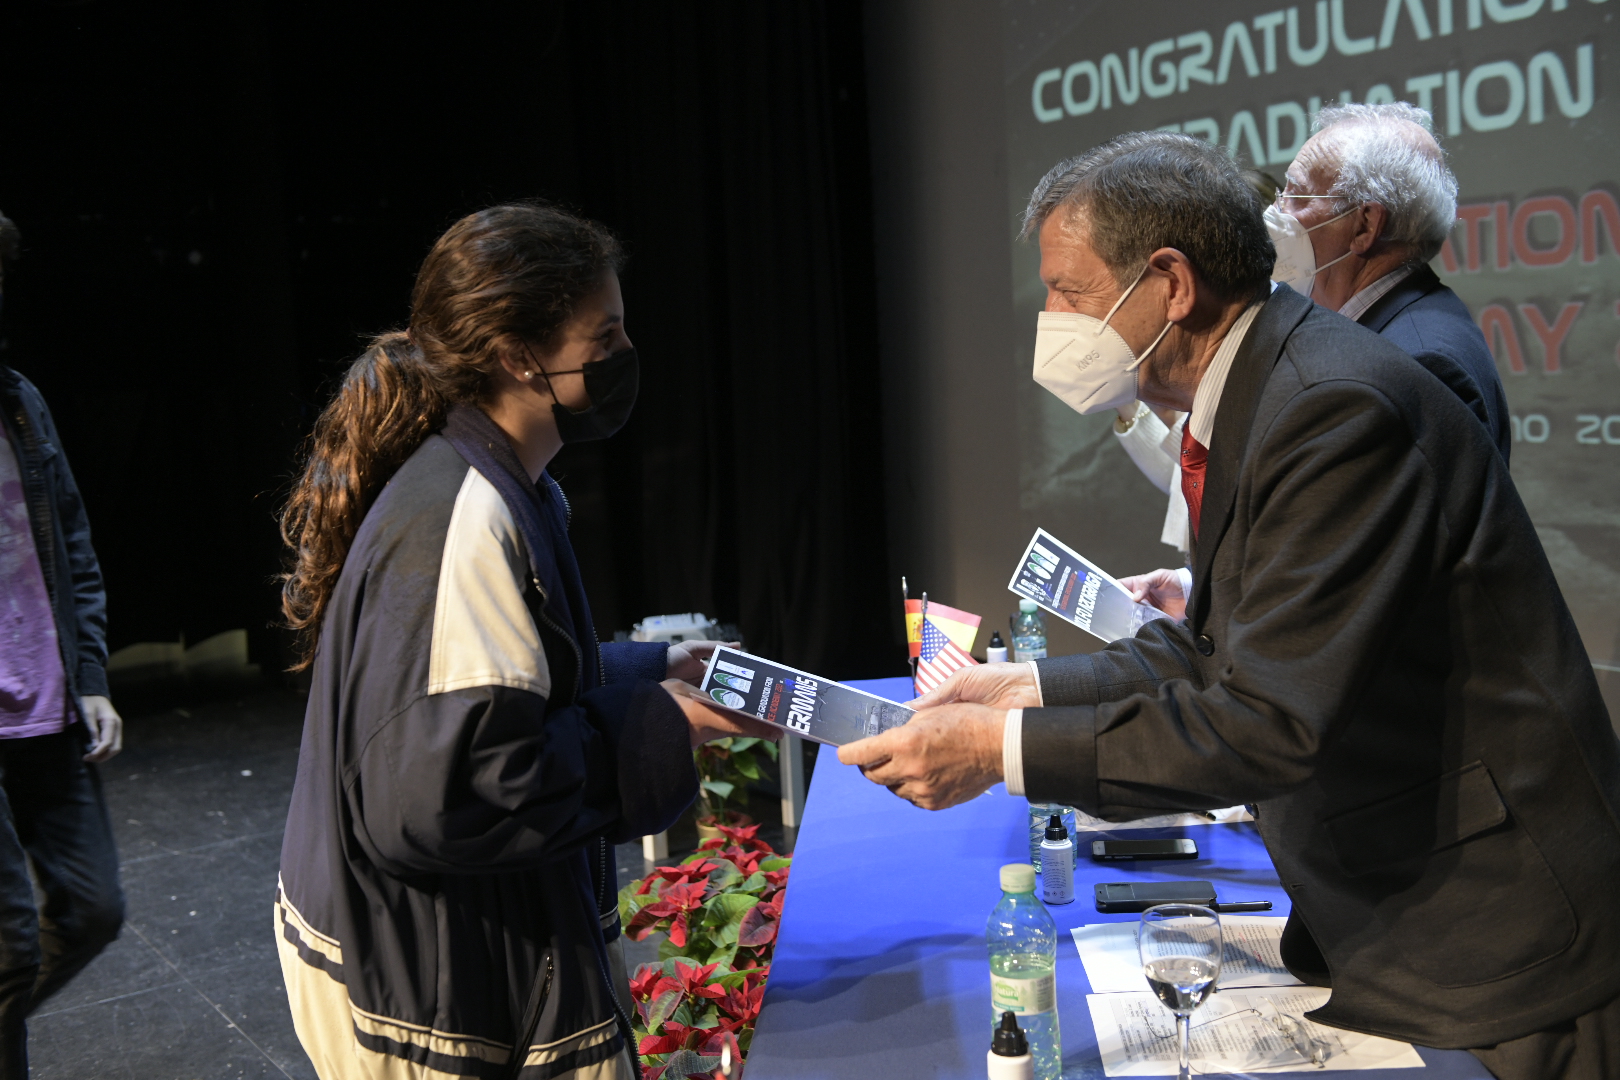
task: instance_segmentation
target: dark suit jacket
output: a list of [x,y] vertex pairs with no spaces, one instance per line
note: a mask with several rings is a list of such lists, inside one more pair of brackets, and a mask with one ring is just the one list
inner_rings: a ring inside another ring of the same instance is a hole
[[1294,908],[1283,956],[1298,975],[1334,988],[1319,1020],[1439,1047],[1480,1047],[1536,1031],[1609,1002],[1620,990],[1620,753],[1588,657],[1506,466],[1480,424],[1446,387],[1388,341],[1280,286],[1266,303],[1237,354],[1216,415],[1187,623],[1156,622],[1094,654],[1039,661],[1045,708],[1024,710],[1021,744],[1028,798],[1063,802],[1115,821],[1170,810],[1258,803],[1261,831]]
[[1505,461],[1509,460],[1512,442],[1508,407],[1496,364],[1483,335],[1460,299],[1442,282],[1428,265],[1417,268],[1362,315],[1358,322],[1396,344],[1449,387],[1484,425]]

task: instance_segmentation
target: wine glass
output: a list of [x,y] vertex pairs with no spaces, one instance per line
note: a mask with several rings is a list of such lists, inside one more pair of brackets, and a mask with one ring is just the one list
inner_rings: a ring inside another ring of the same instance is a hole
[[1164,904],[1144,910],[1138,930],[1139,954],[1149,986],[1176,1017],[1180,1035],[1180,1057],[1179,1080],[1191,1080],[1190,1049],[1190,1016],[1212,993],[1220,971],[1224,945],[1219,915],[1207,907],[1188,904]]

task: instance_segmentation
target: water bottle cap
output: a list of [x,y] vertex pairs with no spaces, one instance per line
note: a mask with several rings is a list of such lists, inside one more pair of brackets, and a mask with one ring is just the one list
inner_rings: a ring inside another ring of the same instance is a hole
[[994,1031],[991,1052],[994,1056],[1009,1057],[1020,1057],[1030,1053],[1026,1035],[1018,1025],[1015,1014],[1010,1011],[1004,1011],[1001,1016],[999,1025]]
[[1045,839],[1053,841],[1063,841],[1068,839],[1068,833],[1062,822],[1061,817],[1057,814],[1052,814],[1045,830]]
[[1033,599],[1021,599],[1019,603],[1019,608],[1022,613],[1032,613],[1038,611],[1038,605]]
[[1035,868],[1027,862],[1003,865],[1000,870],[1000,886],[1003,892],[1012,893],[1033,893],[1035,886]]

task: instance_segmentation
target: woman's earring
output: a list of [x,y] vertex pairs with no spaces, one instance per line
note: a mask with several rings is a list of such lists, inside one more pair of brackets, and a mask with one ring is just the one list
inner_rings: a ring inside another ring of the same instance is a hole
[[526,381],[532,379],[532,371],[525,371],[523,376]]

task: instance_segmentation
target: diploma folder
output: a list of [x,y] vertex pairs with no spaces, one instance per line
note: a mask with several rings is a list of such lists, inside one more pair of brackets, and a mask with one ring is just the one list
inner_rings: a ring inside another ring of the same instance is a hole
[[910,708],[874,695],[733,649],[721,647],[712,654],[700,690],[719,707],[773,724],[814,742],[839,746],[903,725],[915,714]]
[[1148,621],[1169,616],[1150,605],[1134,601],[1128,591],[1115,579],[1041,528],[1036,530],[1008,586],[1010,591],[1035,601],[1040,607],[1107,642],[1131,636]]

